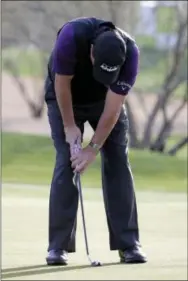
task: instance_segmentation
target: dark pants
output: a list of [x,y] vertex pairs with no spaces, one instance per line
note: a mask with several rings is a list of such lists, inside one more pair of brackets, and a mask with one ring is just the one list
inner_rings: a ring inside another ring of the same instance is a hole
[[[120,117],[111,133],[101,150],[102,170],[102,183],[105,206],[106,214],[110,237],[110,249],[115,250],[120,249],[124,250],[133,246],[139,242],[139,237],[137,217],[137,210],[132,175],[128,159],[127,135],[128,129],[128,121],[123,108]],[[73,173],[71,168],[69,146],[66,142],[61,115],[56,102],[50,102],[48,105],[48,114],[52,137],[56,151],[56,160],[51,187],[49,209],[49,246],[48,250],[55,249],[67,250],[69,252],[75,252],[76,248],[75,245],[76,223],[78,204],[78,192],[72,181]],[[104,107],[104,101],[90,106],[74,106],[75,121],[83,133],[84,122],[88,121],[94,130],[96,127]]]

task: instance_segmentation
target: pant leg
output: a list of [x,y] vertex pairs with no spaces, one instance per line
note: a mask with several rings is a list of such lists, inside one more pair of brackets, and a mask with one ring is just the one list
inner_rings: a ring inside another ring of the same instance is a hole
[[[139,235],[137,213],[137,207],[134,189],[134,183],[128,156],[128,140],[127,136],[128,130],[128,121],[124,110],[122,110],[120,117],[101,150],[102,174],[102,181],[104,200],[110,239],[110,249],[115,250],[120,249],[124,250],[133,246],[134,245],[139,243]],[[98,124],[97,120],[92,120],[90,123],[94,130]]]
[[[54,249],[59,250],[66,250],[69,252],[75,252],[76,217],[77,213],[78,205],[78,192],[72,181],[73,175],[70,160],[70,152],[69,145],[66,143],[62,119],[56,102],[48,103],[48,114],[49,122],[51,129],[51,134],[56,152],[56,156],[55,165],[51,186],[49,204],[49,245],[48,250]],[[83,134],[83,123],[81,119],[75,117],[77,124],[80,128]]]

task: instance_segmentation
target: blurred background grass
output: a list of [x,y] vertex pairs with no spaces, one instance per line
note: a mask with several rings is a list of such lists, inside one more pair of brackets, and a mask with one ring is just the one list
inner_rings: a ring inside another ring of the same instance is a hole
[[[2,181],[11,183],[42,184],[50,184],[55,160],[55,153],[50,137],[28,135],[11,133],[3,133],[2,138]],[[162,155],[144,150],[130,149],[130,160],[136,184],[136,189],[185,192],[187,188],[187,146],[185,148],[179,151],[176,157]],[[83,176],[83,185],[86,187],[101,187],[100,161],[100,157],[98,156],[96,161],[89,168]],[[180,137],[172,137],[168,142],[169,147],[175,143]]]

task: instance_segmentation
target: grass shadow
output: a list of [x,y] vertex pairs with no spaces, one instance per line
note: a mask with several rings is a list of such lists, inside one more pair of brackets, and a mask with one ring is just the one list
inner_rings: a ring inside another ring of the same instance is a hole
[[[46,265],[42,264],[43,265],[35,265],[31,266],[19,267],[12,268],[2,269],[2,280],[4,280],[10,278],[20,277],[27,276],[42,274],[65,271],[79,270],[89,268],[94,268],[90,265],[85,265],[65,266],[52,266],[50,267]],[[109,263],[104,263],[103,262],[102,267],[106,266],[110,266],[119,264],[119,262],[113,262]]]

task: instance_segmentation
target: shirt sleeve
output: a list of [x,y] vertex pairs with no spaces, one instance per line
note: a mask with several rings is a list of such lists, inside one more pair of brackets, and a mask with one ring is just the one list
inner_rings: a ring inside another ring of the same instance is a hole
[[135,83],[138,72],[139,64],[139,50],[137,45],[135,44],[134,44],[129,51],[127,58],[123,66],[122,67],[119,77],[115,83],[110,86],[110,89],[114,92],[121,95],[127,95],[128,93]]
[[61,75],[74,75],[74,71],[76,62],[76,47],[74,33],[74,27],[70,22],[63,27],[58,36],[54,47],[53,60],[53,72],[54,72]]

